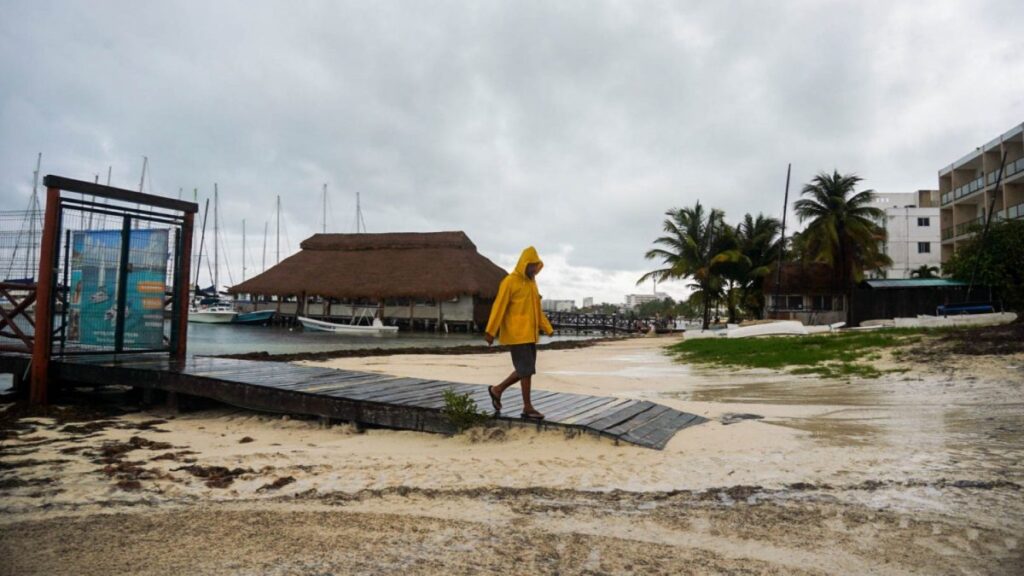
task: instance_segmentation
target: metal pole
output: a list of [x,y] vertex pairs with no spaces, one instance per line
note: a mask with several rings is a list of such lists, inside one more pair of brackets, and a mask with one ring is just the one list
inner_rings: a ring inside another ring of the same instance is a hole
[[115,299],[116,303],[115,316],[115,353],[123,352],[124,342],[124,322],[126,314],[128,275],[132,218],[126,215],[123,219],[121,242],[121,250]]
[[281,205],[280,200],[280,195],[277,195],[277,204],[276,217],[277,221],[276,228],[276,263],[279,264],[280,262],[280,209]]
[[214,234],[213,238],[214,248],[214,265],[213,276],[215,297],[219,299],[219,244],[218,231],[219,233],[218,223],[219,219],[218,214],[218,186],[215,182],[214,199]]
[[36,266],[36,241],[35,237],[36,231],[36,217],[39,205],[37,192],[41,163],[41,151],[37,157],[37,165],[34,174],[33,190],[30,202],[30,211],[29,215],[30,225],[29,248],[30,252],[26,267],[26,277],[30,276],[28,273],[32,266]]
[[791,162],[787,167],[787,173],[785,189],[782,224],[778,264],[777,269],[776,282],[774,298],[774,309],[777,314],[779,307],[779,301],[781,285],[781,278],[785,248],[785,240],[786,224],[788,208],[788,192],[790,184],[791,166]]
[[985,222],[979,244],[979,248],[976,255],[966,295],[966,301],[969,302],[978,270],[983,246],[989,230],[992,214],[995,204],[996,195],[1000,188],[1008,151],[1004,148],[999,169],[997,173],[997,177],[993,191],[993,196],[985,216]]

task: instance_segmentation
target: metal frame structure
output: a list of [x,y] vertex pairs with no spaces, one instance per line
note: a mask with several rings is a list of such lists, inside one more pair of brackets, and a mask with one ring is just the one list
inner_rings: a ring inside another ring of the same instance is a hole
[[[187,349],[187,324],[190,269],[194,216],[198,209],[197,204],[48,174],[43,180],[47,193],[36,288],[35,335],[32,341],[32,354],[29,399],[32,404],[47,403],[50,362],[54,352],[54,343],[59,338],[60,354],[65,355],[66,304],[62,308],[61,325],[54,327],[56,305],[67,285],[66,278],[63,291],[58,285],[62,235],[70,239],[70,231],[63,230],[63,217],[65,210],[74,210],[120,218],[122,226],[118,290],[115,296],[117,304],[114,353],[128,352],[124,347],[124,321],[130,233],[134,219],[163,224],[175,229],[171,290],[165,303],[171,305],[171,326],[169,348],[154,350],[130,350],[130,352],[169,352],[172,359],[184,361]],[[67,271],[67,247],[63,269]],[[82,196],[73,197],[63,193],[74,193]]]

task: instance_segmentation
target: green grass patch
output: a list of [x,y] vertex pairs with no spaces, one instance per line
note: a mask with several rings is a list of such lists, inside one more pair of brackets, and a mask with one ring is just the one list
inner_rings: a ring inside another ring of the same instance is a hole
[[919,342],[923,336],[932,331],[917,329],[887,329],[869,332],[850,332],[807,336],[731,339],[721,338],[686,341],[668,348],[679,360],[693,363],[746,368],[764,368],[789,371],[795,374],[813,374],[829,378],[877,378],[884,373],[869,362],[881,359],[881,350],[896,348]]

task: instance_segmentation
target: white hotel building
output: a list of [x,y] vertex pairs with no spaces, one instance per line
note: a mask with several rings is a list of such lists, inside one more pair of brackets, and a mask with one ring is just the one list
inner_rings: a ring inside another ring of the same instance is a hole
[[884,225],[888,237],[882,249],[894,262],[885,272],[885,277],[891,279],[909,279],[912,271],[924,266],[940,267],[940,210],[938,206],[939,194],[934,190],[921,190],[911,193],[876,193],[874,206],[885,211]]

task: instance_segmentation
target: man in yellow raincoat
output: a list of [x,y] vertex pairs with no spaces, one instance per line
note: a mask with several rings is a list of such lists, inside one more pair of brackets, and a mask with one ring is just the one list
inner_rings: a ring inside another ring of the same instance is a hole
[[533,246],[524,249],[514,271],[503,279],[492,307],[490,317],[485,332],[485,340],[491,345],[496,335],[502,345],[510,346],[514,370],[501,384],[489,387],[489,394],[497,415],[501,409],[501,397],[505,390],[517,382],[521,382],[523,401],[522,418],[540,420],[545,417],[532,406],[530,390],[532,375],[536,373],[536,345],[541,331],[549,335],[553,334],[553,328],[541,308],[541,301],[535,278],[544,265]]

